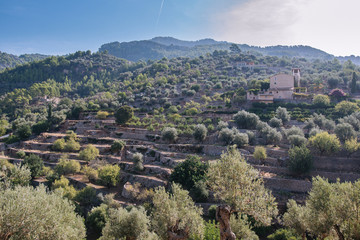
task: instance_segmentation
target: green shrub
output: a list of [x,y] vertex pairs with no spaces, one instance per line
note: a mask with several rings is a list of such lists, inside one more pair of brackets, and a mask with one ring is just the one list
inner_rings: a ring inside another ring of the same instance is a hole
[[118,152],[123,150],[126,145],[126,143],[124,141],[120,140],[115,140],[111,146],[111,150],[113,153]]
[[195,202],[206,202],[209,196],[209,192],[205,183],[203,180],[199,180],[201,181],[197,181],[194,185],[192,189],[191,187],[190,194],[191,198],[192,197]]
[[208,214],[210,219],[215,220],[216,220],[216,213],[217,205],[212,205],[209,207]]
[[207,129],[205,125],[203,124],[199,124],[195,126],[193,133],[193,135],[195,139],[196,140],[200,142],[204,141],[206,139],[207,135]]
[[357,135],[356,131],[354,130],[353,126],[348,123],[341,123],[337,125],[336,125],[335,129],[335,133],[337,137],[338,137],[340,141],[345,142],[345,141],[356,137]]
[[311,151],[306,147],[305,146],[301,146],[299,147],[295,147],[289,150],[289,158],[288,167],[291,172],[298,174],[304,174],[310,172],[312,168],[313,164],[313,159]]
[[101,111],[101,110],[97,112],[96,118],[101,119],[106,119],[109,115],[110,114],[106,111]]
[[108,165],[103,166],[98,169],[98,177],[99,177],[98,181],[103,185],[108,186],[106,187],[116,186],[120,179],[120,167],[117,165],[112,165],[108,164]]
[[220,230],[218,224],[213,220],[214,221],[205,222],[204,235],[204,240],[220,240]]
[[297,135],[292,135],[288,137],[289,143],[293,146],[299,146],[306,145],[307,141],[307,139],[305,137]]
[[205,180],[208,167],[208,165],[201,162],[197,156],[188,156],[186,160],[176,166],[170,176],[169,181],[181,184],[181,186],[185,189],[189,190],[193,188],[196,182],[200,181],[201,180]]
[[321,132],[313,136],[309,139],[309,145],[318,151],[321,155],[334,153],[340,150],[341,145],[339,139],[334,134],[330,134],[327,132]]
[[222,128],[219,133],[218,137],[221,142],[225,143],[225,145],[227,145],[231,144],[234,140],[234,131],[232,129],[226,128]]
[[63,151],[65,148],[66,144],[64,139],[62,137],[61,139],[57,139],[56,142],[55,140],[52,146],[52,150],[57,151]]
[[137,171],[142,171],[144,170],[143,161],[143,155],[140,153],[136,153],[133,155],[134,169]]
[[276,230],[276,232],[272,234],[267,237],[270,240],[300,240],[302,239],[294,230],[286,229],[283,228],[281,229]]
[[79,152],[79,158],[86,161],[91,161],[96,159],[99,155],[99,150],[94,146],[90,144],[88,145],[87,145],[85,149]]
[[22,150],[21,150],[17,152],[16,155],[18,158],[24,159],[26,157],[26,153]]
[[101,205],[92,209],[91,210],[88,215],[85,222],[86,224],[87,229],[93,234],[94,234],[98,237],[96,238],[100,237],[102,230],[104,227],[106,223],[106,219],[108,218],[107,208],[108,209],[107,205],[103,204],[101,204]]
[[133,119],[134,114],[134,110],[129,106],[125,105],[125,106],[120,107],[115,113],[114,115],[116,119],[116,122],[121,125],[126,124],[132,117]]
[[30,169],[32,178],[34,178],[40,175],[41,171],[43,167],[44,166],[43,161],[38,155],[32,154],[26,157],[25,158],[22,164],[26,166]]
[[89,181],[94,182],[96,182],[98,179],[98,171],[95,169],[89,166],[84,166],[82,169],[82,171]]
[[282,126],[282,120],[278,118],[274,117],[270,119],[269,124],[271,127],[278,128],[281,126]]
[[68,152],[74,152],[79,151],[81,146],[80,145],[76,140],[71,138],[72,139],[67,140],[65,145],[64,150]]
[[62,191],[63,197],[65,197],[71,200],[74,199],[77,193],[76,189],[71,185],[69,185],[69,180],[63,176],[61,176],[61,178],[54,181],[54,182],[52,185],[52,189],[61,189]]
[[267,158],[266,149],[264,147],[260,146],[256,146],[254,151],[253,156],[256,160],[265,160]]
[[55,168],[54,171],[60,175],[74,174],[80,172],[81,167],[79,162],[75,160],[68,160],[68,155],[64,155],[60,158],[59,162]]
[[162,131],[162,134],[161,132],[162,138],[163,140],[171,142],[176,141],[177,137],[178,137],[178,133],[176,129],[177,128],[167,127]]
[[255,128],[260,120],[258,116],[256,114],[247,112],[243,110],[241,111],[240,111],[236,114],[233,117],[233,118],[235,122],[238,126],[240,128],[248,129],[252,129]]
[[278,107],[276,110],[276,116],[277,118],[282,120],[282,124],[283,122],[284,124],[288,122],[289,120],[290,122],[290,116],[286,108]]
[[245,133],[238,133],[234,135],[234,138],[233,143],[237,145],[237,147],[242,147],[248,144],[249,143],[249,139],[247,134]]

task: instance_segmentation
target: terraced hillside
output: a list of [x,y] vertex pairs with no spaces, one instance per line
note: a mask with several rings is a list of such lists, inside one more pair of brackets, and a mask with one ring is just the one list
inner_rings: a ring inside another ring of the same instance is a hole
[[[202,161],[209,162],[216,160],[227,148],[217,142],[218,131],[211,132],[201,144],[185,134],[180,135],[176,142],[170,143],[162,140],[160,131],[156,130],[151,131],[140,127],[135,128],[120,126],[116,124],[114,119],[98,120],[91,115],[85,120],[67,120],[60,126],[60,130],[56,132],[46,132],[33,139],[21,142],[14,145],[2,145],[6,158],[13,162],[21,162],[18,152],[22,151],[27,155],[34,154],[40,156],[44,161],[45,165],[54,168],[58,163],[62,155],[67,154],[67,158],[78,161],[82,166],[89,165],[95,167],[106,163],[119,165],[121,169],[121,182],[115,187],[104,187],[95,182],[89,181],[83,173],[79,173],[66,176],[75,187],[79,188],[90,186],[104,194],[115,193],[115,199],[124,204],[134,204],[138,201],[132,196],[133,188],[137,183],[148,189],[167,185],[171,173],[174,167],[185,160],[188,155],[199,155]],[[332,182],[338,178],[342,181],[354,181],[360,178],[359,170],[360,152],[353,154],[351,158],[341,157],[342,152],[335,156],[327,157],[315,156],[313,169],[307,176],[297,176],[291,173],[287,167],[289,145],[279,142],[278,147],[266,146],[267,156],[266,160],[257,160],[253,158],[254,146],[249,145],[240,149],[247,162],[260,171],[267,187],[272,190],[277,199],[280,209],[284,209],[287,199],[292,198],[300,202],[304,200],[307,192],[311,189],[311,177],[317,175],[328,178]],[[65,138],[67,130],[73,130],[77,135],[81,150],[90,144],[96,147],[99,151],[99,155],[96,160],[88,162],[80,159],[78,151],[71,152],[63,151],[54,151],[52,147],[54,142],[58,139]],[[134,168],[133,155],[140,152],[144,157],[144,169],[140,171]],[[115,153],[111,151],[111,145],[116,140],[122,140],[127,144],[122,151]],[[208,203],[201,203],[205,209],[213,202],[211,196]],[[47,181],[44,177],[34,180],[38,183]],[[224,119],[231,119],[231,115],[224,115]],[[138,116],[144,118],[147,116]]]

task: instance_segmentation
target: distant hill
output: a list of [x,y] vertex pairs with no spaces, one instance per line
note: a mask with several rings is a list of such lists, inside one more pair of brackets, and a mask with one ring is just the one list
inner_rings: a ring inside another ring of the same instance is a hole
[[[177,39],[170,37],[155,37],[155,38],[148,40],[125,42],[114,42],[105,44],[100,47],[99,52],[108,51],[109,54],[132,61],[147,60],[157,60],[164,57],[168,58],[179,57],[197,57],[208,53],[212,53],[216,50],[225,50],[229,51],[232,43],[228,42],[216,41],[212,39],[204,39],[196,41],[186,41]],[[242,51],[255,53],[259,53],[263,55],[276,56],[280,57],[283,56],[303,58],[311,59],[332,60],[334,56],[323,51],[309,46],[275,46],[263,47],[251,46],[244,44],[237,44]]]
[[37,54],[26,54],[18,56],[11,54],[6,53],[4,52],[0,52],[0,71],[6,68],[12,68],[18,65],[20,65],[28,62],[37,61],[44,59],[50,56],[47,55]]

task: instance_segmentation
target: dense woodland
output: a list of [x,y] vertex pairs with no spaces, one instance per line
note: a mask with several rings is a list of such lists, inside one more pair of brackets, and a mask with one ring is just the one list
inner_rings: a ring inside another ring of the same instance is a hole
[[[350,61],[341,62],[337,59],[323,60],[302,57],[268,56],[242,50],[242,46],[227,45],[223,50],[216,50],[201,56],[165,58],[133,62],[110,55],[110,50],[103,48],[98,53],[82,52],[30,62],[0,72],[0,137],[5,150],[4,158],[0,157],[0,239],[159,239],[252,239],[360,239],[359,195],[360,189],[359,181],[331,180],[312,174],[317,161],[327,157],[346,157],[350,160],[359,156],[360,116],[360,102],[356,99],[360,92],[359,67]],[[131,170],[126,169],[120,164],[107,162],[105,156],[122,156],[125,148],[135,145],[136,139],[124,139],[111,128],[123,130],[127,128],[144,130],[149,141],[169,146],[182,145],[227,147],[227,151],[216,157],[203,154],[189,154],[179,163],[165,169],[170,172],[161,186],[145,188],[133,183],[133,200],[123,205],[114,192],[105,195],[96,193],[94,185],[115,191],[123,174],[146,175],[145,152],[131,152]],[[302,200],[286,192],[272,192],[265,186],[261,173],[249,159],[265,164],[271,151],[280,150],[288,154],[282,169],[288,172],[292,179],[311,182],[312,188]],[[301,87],[307,87],[307,94],[299,94],[290,102],[280,101],[269,104],[247,102],[246,91],[258,92],[269,88],[269,77],[279,72],[290,73],[292,68],[301,68]],[[58,156],[55,163],[49,164],[40,156],[23,147],[34,139],[41,144],[47,140],[46,134],[58,134],[55,141],[46,142],[49,152]],[[94,124],[94,136],[87,136],[86,145],[83,137],[76,133],[76,127],[68,127],[69,123]],[[79,189],[69,181],[68,177],[79,173],[93,185]],[[96,132],[105,130],[108,134],[106,155],[102,152],[100,140],[96,139]],[[34,188],[29,185],[40,177],[47,185]],[[283,209],[278,208],[279,196],[287,199]],[[199,47],[201,43],[194,42],[180,48]],[[206,214],[200,203],[211,204]],[[355,169],[349,176],[357,176],[359,170]],[[22,164],[10,164],[15,159]]]

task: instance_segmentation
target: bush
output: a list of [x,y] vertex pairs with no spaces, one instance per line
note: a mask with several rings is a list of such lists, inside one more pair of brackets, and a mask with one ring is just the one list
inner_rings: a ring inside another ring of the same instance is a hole
[[22,140],[29,138],[31,136],[32,132],[30,125],[26,124],[22,124],[24,125],[19,126],[17,130],[16,128],[16,135]]
[[304,136],[304,132],[299,127],[293,126],[292,127],[288,129],[284,129],[284,132],[287,138],[288,138],[293,135]]
[[64,149],[65,151],[70,152],[74,152],[79,151],[81,146],[80,145],[77,141],[76,143],[76,140],[72,139],[69,139],[66,143]]
[[108,218],[107,208],[108,209],[107,205],[103,204],[101,204],[101,205],[92,209],[91,210],[86,219],[86,226],[89,231],[94,234],[97,235],[97,238],[101,236],[100,235],[106,223],[106,219]]
[[290,145],[295,146],[299,146],[306,145],[307,141],[307,139],[305,137],[297,135],[290,135],[288,138]]
[[330,99],[327,95],[323,95],[320,94],[316,95],[313,99],[313,104],[319,107],[323,107],[331,105],[330,104]]
[[142,171],[144,170],[143,161],[143,155],[140,153],[136,153],[133,155],[134,169],[137,171]]
[[16,155],[18,158],[24,159],[26,157],[26,153],[22,150],[21,150],[17,152]]
[[134,207],[129,211],[125,209],[121,208],[117,209],[112,209],[109,211],[109,215],[102,233],[104,235],[99,240],[116,239],[144,239],[148,240],[155,239],[159,239],[154,233],[150,232],[150,220],[146,213],[143,207],[138,208]]
[[312,155],[310,151],[307,147],[303,146],[299,146],[301,147],[295,147],[289,150],[289,159],[288,166],[290,171],[297,174],[304,174],[310,172],[312,168],[313,163],[313,159]]
[[5,181],[8,180],[12,187],[13,186],[17,186],[17,185],[21,186],[25,186],[29,185],[31,178],[31,171],[25,166],[20,166],[20,164],[14,164],[16,165],[12,165],[10,169],[9,167],[7,170],[7,176],[5,177]]
[[43,167],[44,166],[43,161],[38,155],[32,154],[26,157],[25,158],[22,164],[26,166],[30,169],[32,178],[34,178],[40,175],[40,173]]
[[109,115],[110,114],[106,111],[98,111],[96,117],[99,119],[106,119]]
[[64,150],[66,145],[65,140],[61,138],[62,139],[58,139],[55,141],[54,142],[52,146],[52,150],[57,151],[62,151]]
[[176,166],[170,176],[169,181],[181,184],[181,186],[185,189],[189,190],[193,188],[196,182],[200,181],[201,180],[205,180],[208,167],[208,165],[201,162],[197,156],[188,156],[186,160]]
[[52,189],[61,189],[62,191],[63,197],[65,197],[71,200],[75,198],[77,192],[75,188],[71,185],[69,185],[69,180],[63,176],[61,176],[61,178],[57,180],[56,179],[52,185]]
[[265,160],[267,158],[266,149],[264,147],[260,146],[256,146],[254,151],[253,156],[256,160]]
[[66,132],[65,140],[67,141],[72,140],[78,141],[79,139],[77,138],[77,134],[73,131],[72,130],[69,130],[67,131]]
[[177,128],[167,127],[165,128],[164,128],[161,134],[162,135],[162,139],[169,142],[173,142],[176,141],[177,137],[178,137],[178,133],[176,129]]
[[240,128],[248,129],[252,129],[255,128],[260,120],[258,116],[256,114],[247,112],[243,110],[241,111],[240,111],[236,114],[233,117],[233,118],[235,122],[238,126]]
[[323,131],[318,128],[312,128],[309,132],[309,137],[311,137],[316,135],[321,132]]
[[360,149],[360,143],[358,143],[357,138],[351,138],[353,139],[349,139],[345,141],[344,146],[343,146],[346,151],[348,152],[348,156],[349,156],[353,153]]
[[81,214],[84,215],[91,210],[94,206],[98,206],[100,204],[100,200],[96,193],[96,191],[93,187],[89,186],[87,186],[76,193],[76,195],[73,200],[77,202],[78,203],[77,207],[77,211]]
[[205,222],[204,237],[203,239],[206,240],[220,240],[220,230],[218,224],[215,223],[215,221],[208,221],[210,222]]
[[228,123],[223,121],[219,121],[218,125],[217,123],[217,128],[218,130],[222,130],[224,128],[228,128]]
[[120,107],[115,113],[114,115],[116,119],[116,122],[121,125],[126,124],[132,117],[133,119],[134,113],[133,109],[129,106],[125,105],[125,106]]
[[242,147],[248,144],[249,143],[249,139],[248,134],[244,133],[239,133],[235,134],[234,138],[233,143],[237,145],[237,147]]
[[230,218],[230,222],[231,228],[235,235],[236,235],[237,239],[257,240],[259,240],[258,236],[256,234],[252,229],[250,222],[246,216],[246,215],[236,217],[233,213]]
[[94,146],[90,144],[88,145],[87,145],[85,149],[79,152],[79,158],[86,161],[91,161],[96,159],[99,155],[99,150]]
[[335,111],[341,116],[346,116],[351,114],[360,110],[359,106],[355,103],[346,101],[343,101],[339,103],[335,106]]
[[265,137],[267,144],[275,144],[279,143],[282,139],[282,137],[281,133],[276,130],[277,129],[272,128],[271,127]]
[[120,167],[117,165],[113,165],[107,164],[109,165],[102,166],[102,167],[98,169],[98,177],[99,177],[98,181],[103,185],[108,186],[106,187],[116,186],[120,179]]
[[228,145],[232,143],[234,139],[234,131],[228,128],[224,128],[220,130],[218,137],[220,141],[225,143],[225,145]]
[[267,239],[272,240],[300,240],[302,239],[294,230],[286,229],[283,228],[281,229],[276,230],[276,232],[268,236]]
[[216,215],[217,205],[211,205],[208,210],[208,214],[210,219],[215,220],[216,220]]
[[248,136],[249,144],[251,145],[255,145],[256,143],[256,137],[255,133],[251,131],[247,131],[246,133]]
[[78,162],[74,160],[68,160],[67,157],[68,157],[67,155],[64,155],[60,158],[59,162],[55,168],[54,171],[60,175],[74,174],[80,172],[81,167],[79,162]]
[[327,132],[322,132],[312,136],[309,140],[309,145],[316,149],[316,150],[320,152],[321,155],[326,154],[330,154],[339,151],[341,145],[339,139],[334,134],[330,134]]
[[207,129],[205,125],[203,124],[199,124],[195,126],[194,130],[193,135],[195,139],[196,140],[200,142],[204,141],[206,139],[207,135]]
[[275,117],[274,117],[270,119],[269,124],[270,126],[274,128],[278,128],[278,127],[282,126],[282,120]]
[[203,180],[200,180],[195,183],[193,188],[191,188],[190,192],[190,196],[192,197],[194,201],[199,202],[206,202],[209,196],[209,192],[205,183]]
[[37,123],[32,126],[32,130],[34,134],[39,135],[40,133],[48,131],[49,127],[49,123],[46,121],[41,121]]
[[353,126],[348,123],[341,123],[337,125],[336,125],[335,129],[335,133],[337,137],[338,137],[340,141],[345,142],[345,141],[356,137],[356,132],[353,127]]
[[74,207],[72,203],[65,199],[60,195],[47,190],[43,185],[36,188],[30,187],[20,187],[10,188],[1,192],[0,197],[1,214],[0,223],[0,235],[2,239],[20,239],[24,240],[37,239],[85,239],[86,235],[83,219],[74,212]]
[[82,169],[82,171],[88,179],[88,180],[92,182],[96,182],[98,179],[98,172],[97,170],[93,168],[88,166],[84,166]]
[[124,141],[120,140],[115,140],[111,146],[111,150],[113,153],[118,152],[123,150],[126,145],[126,143]]
[[284,124],[288,122],[289,120],[290,122],[290,116],[286,108],[278,107],[276,111],[276,116],[277,118],[282,120],[282,124],[283,122]]

